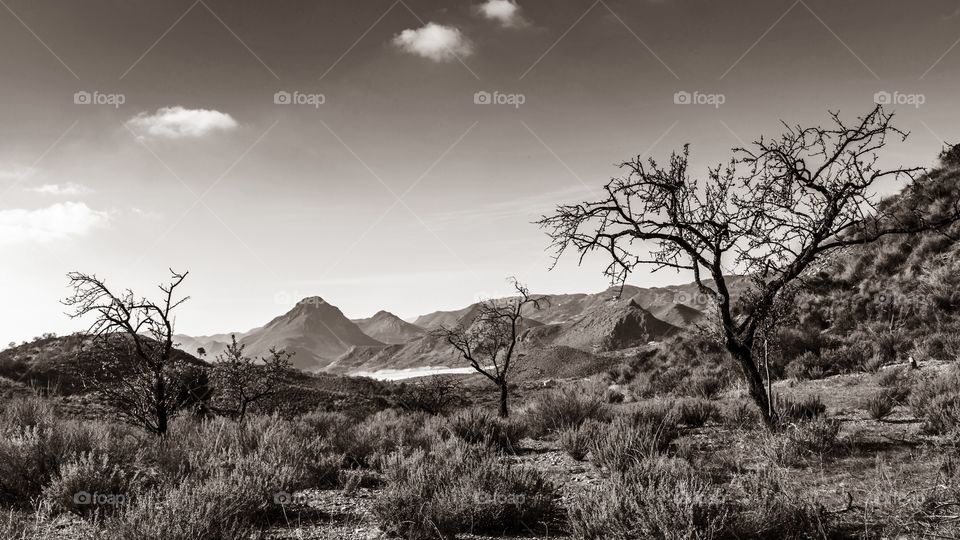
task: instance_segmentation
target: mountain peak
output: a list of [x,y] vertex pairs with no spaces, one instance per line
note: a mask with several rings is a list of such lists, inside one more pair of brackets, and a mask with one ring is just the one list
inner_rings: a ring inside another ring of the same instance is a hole
[[327,303],[324,299],[319,296],[312,296],[304,298],[297,303],[298,306],[302,305],[307,306],[312,306],[327,305]]

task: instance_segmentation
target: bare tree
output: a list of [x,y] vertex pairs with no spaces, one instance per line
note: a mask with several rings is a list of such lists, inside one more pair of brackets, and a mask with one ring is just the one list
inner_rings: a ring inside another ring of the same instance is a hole
[[421,379],[403,387],[397,398],[398,404],[406,410],[423,412],[434,415],[442,414],[453,406],[462,401],[463,388],[461,383],[456,376],[436,375]]
[[[832,112],[830,127],[805,127],[784,125],[785,133],[774,139],[761,138],[748,148],[735,148],[730,165],[708,169],[705,183],[691,178],[688,171],[688,147],[672,155],[667,168],[638,157],[619,165],[626,174],[607,183],[603,200],[558,207],[555,213],[537,222],[549,233],[557,259],[572,246],[583,257],[591,251],[603,251],[612,259],[605,272],[614,282],[623,283],[628,274],[640,265],[691,271],[700,291],[714,299],[721,339],[745,375],[751,395],[769,426],[776,422],[753,353],[758,332],[784,288],[829,254],[850,246],[869,243],[885,236],[939,230],[960,220],[960,203],[932,217],[923,211],[929,199],[922,185],[929,180],[919,168],[880,167],[877,152],[886,146],[888,136],[905,139],[907,134],[891,126],[892,116],[879,107],[848,125]],[[754,276],[756,289],[734,310],[727,279],[733,272]],[[878,200],[874,186],[880,181],[902,181],[908,184],[898,204]],[[638,241],[654,245],[643,256]]]
[[518,295],[514,297],[498,300],[489,299],[478,303],[476,318],[468,324],[462,324],[455,327],[441,327],[433,333],[446,340],[461,358],[467,361],[474,370],[483,375],[500,389],[499,415],[504,418],[508,417],[508,383],[515,358],[520,334],[523,329],[523,314],[525,309],[540,309],[546,298],[532,298],[526,286],[511,278],[511,283]]
[[231,335],[232,341],[223,354],[217,356],[217,361],[213,370],[213,378],[219,403],[242,423],[249,408],[253,404],[273,397],[278,393],[287,375],[293,369],[290,359],[294,354],[273,348],[269,349],[269,356],[261,359],[261,364],[243,354],[245,345],[238,344],[235,335]]
[[126,419],[157,435],[165,436],[170,419],[191,401],[193,388],[184,387],[186,365],[175,360],[173,311],[190,297],[176,298],[176,291],[188,274],[171,271],[171,281],[158,286],[164,295],[158,303],[136,295],[129,289],[119,294],[112,292],[103,280],[92,275],[72,271],[67,275],[74,293],[63,302],[72,309],[71,318],[93,316],[94,320],[87,329],[78,354],[85,382],[93,387]]

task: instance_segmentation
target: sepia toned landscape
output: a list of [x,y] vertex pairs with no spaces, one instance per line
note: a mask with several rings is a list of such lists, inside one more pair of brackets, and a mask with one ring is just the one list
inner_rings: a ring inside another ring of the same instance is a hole
[[960,148],[956,6],[949,2],[715,3],[676,0],[569,2],[507,0],[362,2],[92,2],[86,6],[0,0],[3,138],[0,156],[0,372],[0,539],[216,540],[281,539],[960,539]]

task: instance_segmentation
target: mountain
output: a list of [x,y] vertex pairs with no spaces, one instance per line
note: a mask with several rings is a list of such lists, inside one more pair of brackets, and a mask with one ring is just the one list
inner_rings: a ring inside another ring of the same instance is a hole
[[446,326],[451,327],[456,325],[457,323],[475,304],[462,309],[453,311],[438,311],[417,317],[413,323],[417,326],[429,330],[435,329],[441,326]]
[[381,342],[388,344],[400,344],[408,342],[424,334],[425,329],[405,321],[393,314],[386,311],[379,311],[372,318],[352,320],[365,334]]
[[354,347],[381,347],[385,344],[367,335],[353,322],[346,318],[340,310],[319,297],[310,297],[302,300],[287,313],[275,318],[262,327],[246,333],[239,342],[246,346],[245,353],[256,358],[268,355],[271,347],[296,353],[292,360],[295,367],[307,371],[315,372],[323,370],[326,366]]
[[181,350],[190,352],[192,354],[197,355],[197,350],[202,347],[206,353],[206,358],[211,359],[215,359],[217,355],[222,354],[231,341],[231,334],[236,335],[239,340],[247,333],[241,332],[233,332],[213,335],[209,336],[190,336],[179,334],[174,335],[177,345]]
[[666,337],[679,333],[681,329],[655,317],[648,311],[642,308],[632,300],[612,300],[606,305],[595,306],[579,317],[567,323],[547,325],[532,329],[524,335],[524,341],[535,346],[564,346],[590,352],[606,352],[640,346],[652,341],[659,341]]

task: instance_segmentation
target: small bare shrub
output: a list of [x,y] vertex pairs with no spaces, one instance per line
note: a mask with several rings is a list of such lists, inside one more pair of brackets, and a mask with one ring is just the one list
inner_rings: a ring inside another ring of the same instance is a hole
[[775,400],[777,412],[782,423],[798,422],[805,420],[811,420],[821,415],[826,411],[826,407],[823,403],[819,395],[809,395],[797,398],[793,398],[783,395],[778,395]]
[[641,461],[631,468],[614,474],[595,491],[580,497],[569,509],[570,530],[575,539],[598,540],[610,538],[654,538],[675,539],[720,537],[730,516],[725,498],[721,490],[696,471],[685,460],[661,458]]
[[824,418],[817,418],[807,421],[792,425],[787,430],[787,436],[805,450],[820,454],[829,453],[836,445],[841,427],[840,420]]
[[385,531],[409,540],[448,539],[461,532],[484,533],[526,532],[554,520],[558,512],[556,490],[539,471],[505,464],[501,456],[484,448],[456,441],[427,453],[419,451],[409,456],[394,454],[385,470],[385,486],[374,503],[373,512]]
[[597,436],[604,429],[605,425],[595,420],[590,420],[578,426],[572,426],[567,428],[560,432],[558,439],[560,446],[574,459],[578,461],[583,460],[590,450]]
[[591,455],[594,463],[611,471],[624,471],[640,460],[663,454],[678,435],[676,424],[670,417],[669,409],[662,407],[650,407],[616,417],[613,422],[598,434]]
[[569,385],[548,392],[538,397],[528,408],[525,415],[532,436],[538,437],[559,431],[572,426],[578,426],[588,419],[595,419],[604,420],[609,417],[609,411],[601,389],[590,385]]
[[720,413],[719,408],[712,402],[702,398],[684,398],[676,402],[672,413],[677,423],[696,428],[701,427],[712,419],[719,417]]
[[754,404],[743,400],[738,400],[724,405],[721,412],[721,417],[724,424],[737,429],[750,429],[756,427],[760,421],[760,416]]
[[486,445],[510,453],[516,453],[519,449],[519,442],[526,433],[526,426],[521,422],[515,419],[502,419],[486,411],[478,409],[469,409],[458,413],[449,419],[449,429],[454,436],[468,443]]
[[720,377],[715,374],[703,372],[699,372],[687,378],[686,385],[689,395],[709,400],[716,399],[723,389],[726,383]]
[[897,402],[896,397],[895,390],[889,388],[885,388],[870,395],[863,404],[863,407],[874,420],[882,420],[891,414]]

